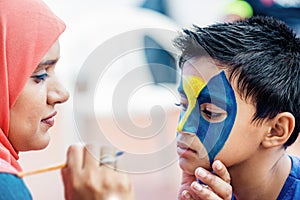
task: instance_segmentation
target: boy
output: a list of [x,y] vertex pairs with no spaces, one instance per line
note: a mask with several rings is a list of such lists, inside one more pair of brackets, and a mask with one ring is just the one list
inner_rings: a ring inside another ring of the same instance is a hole
[[285,154],[285,149],[295,141],[300,131],[300,40],[285,24],[270,17],[253,17],[248,19],[231,23],[217,24],[204,28],[195,27],[190,30],[186,30],[174,40],[174,45],[182,51],[180,62],[182,70],[182,79],[178,90],[181,96],[181,118],[178,125],[177,150],[179,157],[179,164],[183,172],[182,183],[180,190],[179,199],[258,199],[262,200],[281,199],[300,199],[300,159]]

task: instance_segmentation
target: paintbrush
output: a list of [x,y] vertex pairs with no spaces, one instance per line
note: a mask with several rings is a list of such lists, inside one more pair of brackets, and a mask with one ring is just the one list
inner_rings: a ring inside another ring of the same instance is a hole
[[[64,168],[65,166],[66,168],[66,163],[62,163],[64,164],[61,164],[44,168],[39,169],[31,171],[25,172],[21,172],[16,175],[21,178],[25,176],[41,173],[55,170]],[[109,156],[108,156],[103,155],[105,156],[101,159],[100,164],[104,164],[103,165],[113,162],[111,158],[110,160]],[[120,156],[124,154],[124,152],[123,151],[119,151],[115,153],[115,158]],[[108,157],[109,159],[107,159]]]

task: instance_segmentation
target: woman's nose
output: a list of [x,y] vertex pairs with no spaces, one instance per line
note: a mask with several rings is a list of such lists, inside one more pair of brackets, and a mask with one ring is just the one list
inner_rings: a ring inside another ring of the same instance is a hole
[[69,98],[69,93],[61,83],[55,78],[50,84],[49,82],[47,97],[47,102],[49,105],[53,105],[62,103],[66,102]]

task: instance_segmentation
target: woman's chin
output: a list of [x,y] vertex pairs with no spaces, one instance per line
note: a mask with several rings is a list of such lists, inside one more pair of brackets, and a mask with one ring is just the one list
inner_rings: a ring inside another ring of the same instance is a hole
[[30,145],[32,146],[28,149],[24,151],[29,151],[34,150],[32,151],[42,150],[46,148],[49,144],[50,140],[48,139],[49,140],[44,140],[36,143],[32,145]]
[[35,147],[37,148],[33,150],[42,150],[46,148],[49,144],[50,141],[48,141],[50,140],[46,141]]

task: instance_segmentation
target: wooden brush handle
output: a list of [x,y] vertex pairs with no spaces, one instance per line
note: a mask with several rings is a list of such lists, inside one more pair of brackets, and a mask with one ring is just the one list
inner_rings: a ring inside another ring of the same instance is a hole
[[[17,176],[22,178],[22,177],[35,174],[46,172],[59,169],[66,167],[66,163],[62,163],[64,164],[61,164],[54,166],[44,168],[31,171],[27,172],[21,172],[17,174]],[[119,156],[123,155],[124,152],[120,151],[118,151],[115,153],[115,157],[119,157]],[[102,159],[101,164],[107,164],[105,163],[110,161],[111,160],[103,160]]]
[[17,174],[17,176],[22,178],[23,177],[25,176],[39,173],[46,172],[59,169],[64,168],[66,165],[66,163],[62,163],[64,164],[61,164],[54,166],[44,168],[31,171],[27,172],[21,172]]

